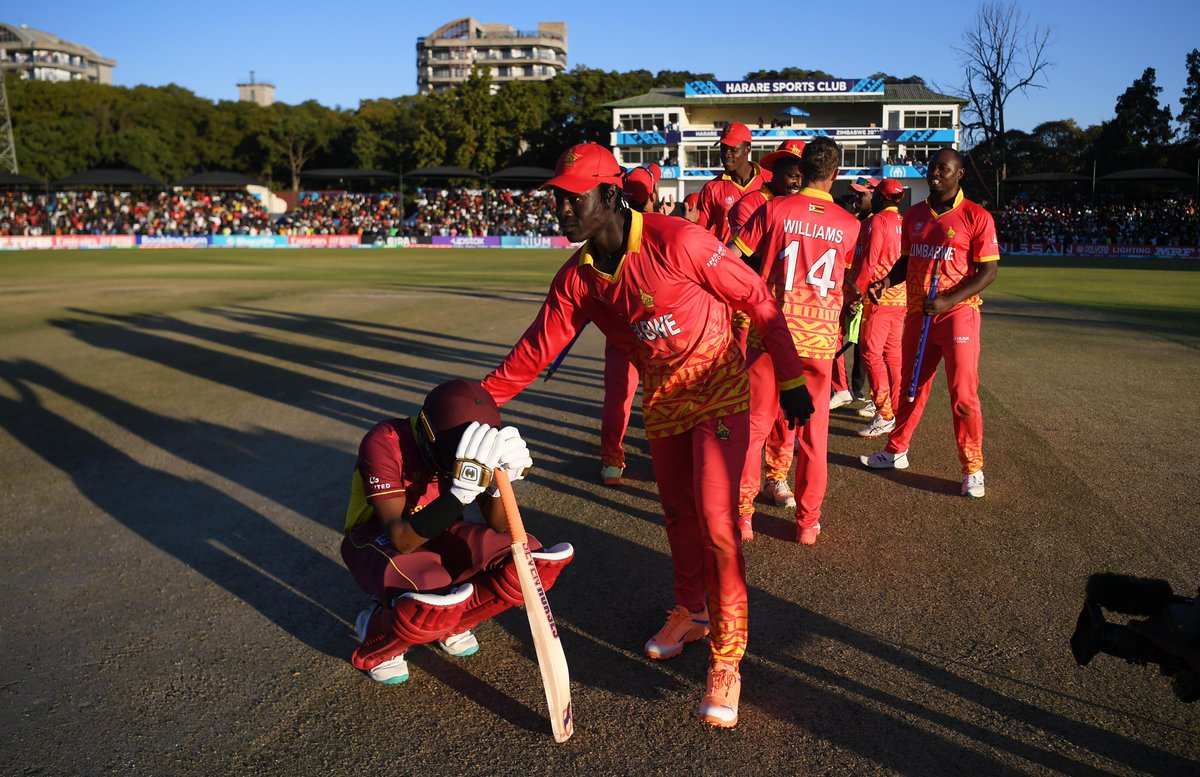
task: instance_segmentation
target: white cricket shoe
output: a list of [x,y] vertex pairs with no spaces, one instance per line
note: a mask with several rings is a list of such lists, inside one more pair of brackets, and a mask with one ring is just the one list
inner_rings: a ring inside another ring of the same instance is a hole
[[894,454],[886,451],[867,456],[860,456],[860,462],[865,466],[869,468],[880,469],[906,469],[909,465],[907,451]]
[[895,419],[883,419],[880,415],[876,414],[867,426],[857,431],[857,435],[861,437],[878,437],[891,432],[895,427],[896,423]]
[[867,400],[866,402],[857,412],[860,417],[867,418],[873,418],[877,413],[877,408],[875,404],[872,400]]
[[470,630],[461,633],[452,635],[443,640],[439,640],[437,644],[446,653],[454,657],[461,658],[473,655],[479,650],[479,642]]
[[849,390],[843,390],[834,393],[831,397],[830,402],[830,410],[836,409],[851,404],[854,400],[854,396]]
[[984,475],[982,471],[978,471],[963,477],[961,493],[965,496],[973,498],[981,498],[985,496]]
[[[381,663],[367,672],[368,676],[374,681],[387,685],[394,685],[402,683],[409,679],[409,672],[404,653]],[[360,612],[356,619],[356,631],[361,643],[366,637],[369,622],[377,610],[381,607],[378,602],[372,601],[372,606]]]
[[766,480],[763,488],[763,492],[770,497],[775,505],[779,507],[792,508],[796,508],[796,502],[793,493],[784,480]]

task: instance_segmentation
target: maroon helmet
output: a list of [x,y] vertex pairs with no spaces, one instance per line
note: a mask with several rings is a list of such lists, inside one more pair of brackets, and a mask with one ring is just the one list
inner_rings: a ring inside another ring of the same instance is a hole
[[497,428],[501,425],[500,413],[494,399],[479,383],[456,379],[440,384],[428,394],[418,417],[418,433],[441,469],[446,472],[453,464],[457,447],[463,432],[470,423],[477,422]]

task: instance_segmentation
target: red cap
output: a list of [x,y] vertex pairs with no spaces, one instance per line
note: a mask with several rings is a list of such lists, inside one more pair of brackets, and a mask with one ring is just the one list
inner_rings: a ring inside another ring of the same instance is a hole
[[780,144],[775,151],[763,158],[759,163],[761,168],[773,172],[775,164],[780,160],[786,158],[800,158],[806,145],[805,141],[797,139],[787,139]]
[[873,191],[880,183],[880,179],[873,178],[859,177],[856,182],[849,184],[852,189],[861,193],[868,193]]
[[[627,173],[622,184],[622,192],[630,202],[637,205],[641,205],[648,201],[653,194],[658,178],[655,174],[656,170],[642,167],[637,167]],[[658,168],[655,164],[651,168]]]
[[684,197],[684,201],[685,205],[697,206],[699,198],[699,192],[693,192],[688,194]]
[[730,122],[723,128],[721,136],[716,145],[721,144],[732,146],[737,146],[744,142],[751,143],[751,133],[747,126],[739,122]]
[[600,184],[609,184],[622,185],[622,171],[611,151],[593,142],[589,142],[576,145],[566,150],[558,159],[555,170],[555,176],[543,184],[541,188],[557,187],[577,194],[586,192]]
[[903,186],[897,179],[887,178],[879,182],[874,191],[878,192],[888,199],[899,199],[903,194]]

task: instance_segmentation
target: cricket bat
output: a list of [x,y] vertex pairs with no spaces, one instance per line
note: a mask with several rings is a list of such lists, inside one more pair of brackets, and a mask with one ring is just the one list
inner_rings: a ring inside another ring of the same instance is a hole
[[518,576],[547,700],[549,715],[555,742],[563,743],[573,735],[573,717],[568,668],[554,618],[534,561],[528,546],[527,537],[511,485],[506,474],[498,467],[494,474],[513,541],[512,545],[513,561]]
[[[908,403],[914,402],[918,389],[919,377],[922,364],[932,316],[925,315],[921,334],[919,340],[912,377],[907,396]],[[940,262],[935,260],[931,273],[930,288],[928,299],[932,300],[936,298],[939,282]]]

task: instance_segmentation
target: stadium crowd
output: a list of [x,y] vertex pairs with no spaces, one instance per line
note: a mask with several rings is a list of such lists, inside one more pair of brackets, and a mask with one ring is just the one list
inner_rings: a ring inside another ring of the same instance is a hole
[[152,193],[113,192],[96,190],[37,193],[15,190],[0,191],[0,235],[92,235],[113,234],[158,235],[262,234],[270,232],[272,220],[257,197],[241,192],[176,191]]
[[1003,241],[1010,242],[1064,244],[1109,244],[1179,246],[1200,246],[1200,213],[1194,200],[1182,197],[1162,197],[1157,199],[1096,204],[1045,201],[1017,198],[996,215],[997,231]]
[[415,212],[405,214],[398,196],[390,193],[303,192],[294,209],[276,218],[269,214],[257,197],[243,192],[218,191],[126,192],[93,191],[36,193],[18,190],[0,191],[0,236],[129,234],[134,235],[359,235],[369,239],[396,236],[514,235],[519,237],[558,233],[551,193],[540,191],[451,189],[418,189]]

